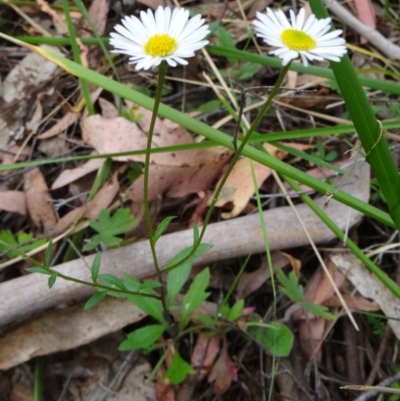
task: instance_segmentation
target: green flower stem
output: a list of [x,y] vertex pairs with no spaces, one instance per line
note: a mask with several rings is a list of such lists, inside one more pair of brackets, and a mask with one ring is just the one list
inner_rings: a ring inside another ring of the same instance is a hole
[[144,177],[144,198],[145,220],[146,220],[150,246],[156,272],[161,285],[160,289],[161,295],[161,301],[165,316],[169,317],[168,308],[166,302],[165,286],[161,276],[161,270],[159,266],[155,246],[154,234],[149,201],[149,181],[150,161],[153,135],[159,107],[161,99],[164,82],[168,65],[164,60],[159,66],[159,71],[158,84],[156,92],[150,125],[148,135],[145,158],[143,175]]
[[[362,145],[366,154],[366,158],[372,169],[378,181],[396,228],[400,230],[400,177],[387,143],[384,138],[382,125],[377,121],[367,97],[361,85],[348,56],[346,55],[338,62],[331,62],[331,66],[347,108],[350,114]],[[324,18],[328,16],[325,6],[321,0],[310,0],[311,8],[318,18]]]
[[[385,285],[396,297],[400,298],[400,287],[392,280],[377,266],[373,263],[353,241],[347,238],[345,244],[356,257]],[[300,195],[300,199],[309,206],[322,221],[329,227],[339,240],[344,241],[345,239],[345,234],[313,200],[310,196],[303,194],[305,195]],[[301,193],[301,188],[295,180],[284,176],[284,178],[292,188],[294,190]]]
[[[62,0],[62,3],[67,24],[69,33],[71,38],[71,45],[74,59],[78,64],[82,64],[82,62],[80,54],[80,50],[78,46],[75,31],[70,12],[68,0]],[[87,81],[80,77],[81,88],[89,115],[95,114],[94,107],[91,99],[90,90]]]
[[[192,256],[197,248],[200,244],[204,235],[212,213],[221,192],[231,172],[252,134],[257,128],[262,118],[270,106],[274,97],[276,96],[289,69],[290,64],[282,69],[278,78],[266,101],[260,109],[256,117],[242,140],[237,140],[240,145],[237,151],[231,161],[215,193],[206,215],[203,226],[198,239],[189,255],[183,260],[178,263],[181,264]],[[177,267],[179,264],[175,264],[162,271],[167,272]]]

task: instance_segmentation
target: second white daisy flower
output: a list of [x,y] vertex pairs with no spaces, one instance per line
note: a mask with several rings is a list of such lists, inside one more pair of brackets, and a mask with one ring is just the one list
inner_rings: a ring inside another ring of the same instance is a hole
[[111,33],[110,44],[116,49],[111,52],[128,54],[130,63],[135,64],[137,70],[155,67],[165,60],[170,66],[174,67],[180,64],[185,65],[189,63],[184,59],[194,56],[194,52],[200,49],[209,43],[205,38],[209,32],[208,25],[204,23],[205,21],[199,14],[189,20],[189,11],[182,8],[175,8],[172,12],[169,7],[164,8],[160,6],[154,14],[150,9],[146,12],[142,11],[139,19],[134,16],[125,17],[122,21],[122,25],[116,25],[115,29],[118,33]]
[[305,8],[301,9],[297,17],[291,9],[290,12],[291,23],[281,9],[275,12],[267,7],[267,14],[257,12],[257,19],[253,21],[257,36],[262,38],[267,44],[279,48],[268,53],[273,54],[282,59],[282,63],[285,67],[291,60],[301,57],[303,64],[307,66],[309,61],[316,60],[320,61],[326,59],[338,62],[347,51],[344,38],[337,37],[343,32],[340,30],[336,30],[329,32],[331,19],[327,18],[318,20],[313,13],[305,22]]

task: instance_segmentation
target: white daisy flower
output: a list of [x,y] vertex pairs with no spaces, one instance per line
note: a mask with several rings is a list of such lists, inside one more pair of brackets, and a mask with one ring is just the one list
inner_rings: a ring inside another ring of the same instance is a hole
[[287,18],[281,9],[275,12],[267,7],[267,14],[257,12],[257,19],[253,21],[257,36],[262,38],[267,44],[279,48],[270,52],[271,53],[282,59],[282,64],[285,66],[292,60],[300,56],[304,65],[308,66],[308,61],[316,60],[320,61],[324,59],[338,62],[343,55],[347,52],[344,39],[338,37],[342,32],[342,30],[336,30],[329,32],[331,19],[327,18],[318,20],[312,13],[305,22],[305,8],[301,9],[297,17],[291,9],[290,12],[291,23]]
[[159,6],[155,13],[148,9],[147,12],[141,11],[139,19],[133,16],[127,16],[122,21],[122,25],[116,25],[115,30],[119,33],[111,33],[110,44],[116,49],[111,52],[130,55],[129,62],[136,65],[137,70],[143,69],[147,70],[152,67],[157,67],[164,59],[172,68],[180,64],[185,65],[189,63],[184,58],[194,57],[194,52],[200,49],[210,42],[204,39],[209,32],[208,25],[204,23],[205,21],[199,14],[189,20],[189,11],[182,8],[175,8],[171,13],[171,8]]

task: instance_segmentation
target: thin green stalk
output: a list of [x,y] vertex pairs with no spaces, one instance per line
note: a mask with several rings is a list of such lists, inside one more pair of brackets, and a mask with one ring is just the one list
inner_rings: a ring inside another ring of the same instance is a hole
[[[179,264],[190,258],[194,253],[196,249],[200,244],[205,234],[205,232],[213,211],[224,186],[232,170],[244,149],[252,134],[257,128],[262,118],[270,106],[274,97],[275,97],[278,92],[289,69],[289,65],[283,68],[276,82],[267,99],[259,111],[256,117],[242,140],[238,141],[240,145],[234,155],[215,193],[206,215],[203,226],[198,239],[189,255],[182,261]],[[178,263],[163,270],[167,272],[177,267]]]
[[[366,159],[371,166],[380,186],[396,228],[400,230],[400,177],[387,143],[384,138],[382,126],[375,116],[369,101],[361,85],[348,56],[346,55],[338,62],[331,62],[331,66],[347,108],[351,116],[358,135],[366,154]],[[328,16],[325,6],[321,0],[310,0],[311,7],[316,16],[320,18]]]
[[[74,27],[71,16],[70,11],[68,0],[62,0],[62,3],[70,37],[70,42],[75,62],[82,65],[82,62],[80,54],[80,50],[77,44],[77,40]],[[81,78],[80,77],[81,88],[89,114],[91,115],[95,114],[94,107],[91,99],[89,87],[87,81]]]
[[[385,285],[396,297],[400,298],[400,287],[392,280],[362,252],[354,242],[347,238],[345,244],[356,257]],[[304,194],[305,195],[300,195],[300,199],[309,206],[320,219],[329,227],[339,240],[344,241],[345,239],[345,234],[333,221],[309,196]],[[284,176],[284,178],[292,188],[292,189],[301,193],[301,187],[293,179]]]
[[161,295],[161,301],[164,311],[166,317],[169,316],[168,309],[166,302],[165,286],[161,276],[161,270],[159,266],[155,246],[153,226],[150,209],[149,198],[149,180],[150,162],[152,143],[152,139],[154,134],[154,130],[163,89],[164,82],[168,65],[164,60],[159,67],[158,85],[157,87],[149,130],[148,134],[144,167],[144,201],[145,217],[149,238],[149,242],[156,272],[161,285],[160,289]]
[[[250,159],[252,177],[254,185],[258,211],[260,219],[260,223],[264,241],[271,281],[274,302],[273,303],[273,320],[276,320],[276,304],[277,298],[275,282],[274,277],[274,271],[272,262],[271,251],[269,245],[268,233],[265,220],[263,214],[263,210],[261,202],[259,190],[255,174],[253,162]],[[272,357],[271,382],[269,387],[268,400],[272,400],[272,393],[274,386],[274,381],[276,373],[276,357],[273,352]],[[275,331],[274,332],[273,343],[275,347],[276,342],[276,338]]]
[[44,371],[45,357],[43,356],[39,356],[35,358],[34,383],[34,395],[33,400],[36,401],[43,401],[43,389],[44,375]]

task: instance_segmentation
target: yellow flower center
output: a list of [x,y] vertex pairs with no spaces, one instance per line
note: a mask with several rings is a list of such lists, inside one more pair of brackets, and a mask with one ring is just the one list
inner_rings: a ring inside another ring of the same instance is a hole
[[308,51],[313,49],[316,45],[316,41],[309,35],[301,31],[294,29],[287,29],[282,32],[281,37],[282,40],[285,45],[292,50],[299,51]]
[[144,46],[145,53],[151,56],[156,57],[166,57],[172,54],[176,49],[178,45],[177,41],[173,38],[166,34],[157,34],[149,38],[147,42]]

